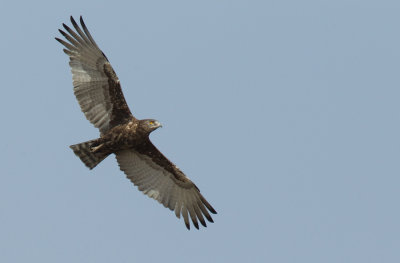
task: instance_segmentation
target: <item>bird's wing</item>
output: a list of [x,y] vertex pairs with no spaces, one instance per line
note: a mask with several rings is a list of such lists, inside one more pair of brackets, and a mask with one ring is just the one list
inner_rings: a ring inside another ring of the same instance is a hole
[[63,50],[70,58],[69,66],[70,65],[73,78],[74,93],[86,117],[94,126],[98,128],[102,134],[119,124],[125,123],[133,118],[122,92],[119,80],[107,58],[94,41],[85,24],[81,16],[80,19],[81,29],[71,15],[71,22],[76,32],[63,23],[64,29],[69,33],[59,30],[67,41],[57,38],[55,39],[65,46]]
[[124,171],[127,176],[143,193],[156,200],[171,210],[175,211],[177,217],[183,216],[186,227],[190,230],[189,215],[197,230],[199,227],[198,220],[206,228],[206,224],[204,217],[210,222],[214,222],[208,211],[216,215],[216,210],[208,203],[194,183],[188,178],[172,163],[148,140],[145,147],[140,147],[136,150],[132,149],[120,151],[116,153],[116,158],[122,171]]

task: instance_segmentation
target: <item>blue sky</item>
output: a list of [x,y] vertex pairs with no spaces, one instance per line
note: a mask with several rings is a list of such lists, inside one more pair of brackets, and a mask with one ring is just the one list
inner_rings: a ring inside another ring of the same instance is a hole
[[[0,161],[0,262],[365,262],[400,262],[399,192],[400,124],[400,1],[203,1],[70,1],[66,2],[48,1],[8,1],[0,10],[0,26],[2,34],[0,71],[2,76],[0,112],[2,121]],[[138,191],[119,170],[114,157],[110,157],[91,172],[85,167],[67,146],[98,137],[98,131],[84,118],[74,97],[68,59],[55,39],[63,22],[69,23],[69,15],[82,16],[97,43],[110,60],[121,81],[124,94],[133,113],[139,118],[156,118],[164,125],[150,136],[155,145],[193,180],[218,212],[209,228],[189,231],[171,212]]]

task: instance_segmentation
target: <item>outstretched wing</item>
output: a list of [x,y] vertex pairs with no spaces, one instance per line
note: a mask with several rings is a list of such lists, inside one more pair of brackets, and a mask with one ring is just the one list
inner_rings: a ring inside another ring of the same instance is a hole
[[149,141],[144,146],[136,150],[132,149],[120,151],[115,154],[121,170],[124,171],[127,176],[143,193],[156,200],[171,210],[175,211],[177,217],[183,216],[186,227],[190,230],[189,215],[197,230],[199,227],[198,220],[206,228],[206,224],[204,217],[210,222],[214,222],[208,211],[216,215],[216,210],[208,203],[194,183],[189,179],[173,164]]
[[94,41],[83,21],[82,16],[80,19],[81,29],[71,15],[71,22],[76,32],[63,23],[63,27],[69,33],[59,30],[62,35],[66,38],[67,42],[58,38],[55,39],[65,46],[63,50],[70,58],[69,66],[70,65],[73,78],[74,93],[86,117],[94,126],[98,128],[102,134],[119,124],[125,123],[134,118],[129,110],[122,92],[119,80],[107,58]]

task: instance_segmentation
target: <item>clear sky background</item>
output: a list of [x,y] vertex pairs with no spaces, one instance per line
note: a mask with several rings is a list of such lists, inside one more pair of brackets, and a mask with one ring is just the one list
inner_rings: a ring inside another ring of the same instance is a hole
[[[400,1],[293,1],[72,1],[4,1],[0,10],[1,47],[0,146],[0,262],[251,262],[400,262],[400,166]],[[62,46],[54,40],[63,22],[70,24],[69,15],[83,15],[92,35],[111,62],[120,79],[129,106],[137,118],[157,118],[164,126],[150,136],[154,144],[192,179],[219,213],[214,216],[215,223],[199,230],[187,231],[182,220],[178,220],[174,214],[140,192],[126,179],[112,155],[92,171],[88,170],[67,146],[98,137],[98,132],[84,117],[73,94],[68,58],[62,51]]]

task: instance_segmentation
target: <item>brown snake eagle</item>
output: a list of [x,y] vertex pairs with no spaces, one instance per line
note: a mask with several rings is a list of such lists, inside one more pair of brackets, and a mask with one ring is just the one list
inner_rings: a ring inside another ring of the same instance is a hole
[[114,153],[120,168],[140,191],[159,202],[174,212],[178,218],[183,217],[186,227],[190,229],[189,216],[197,230],[199,226],[198,221],[206,228],[205,218],[210,222],[214,222],[209,212],[216,214],[214,208],[208,203],[194,183],[175,165],[166,158],[152,143],[148,135],[162,125],[156,120],[150,119],[137,120],[132,114],[126,102],[117,76],[107,58],[97,45],[86,27],[82,17],[80,17],[80,28],[71,15],[71,22],[75,31],[63,23],[64,29],[69,33],[59,30],[67,41],[56,38],[64,47],[63,51],[69,56],[74,88],[74,93],[83,112],[89,121],[100,130],[100,138],[69,146],[88,168],[92,169],[109,155]]

